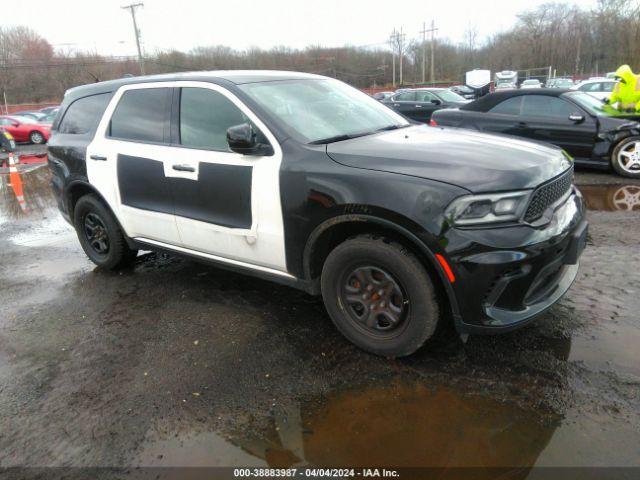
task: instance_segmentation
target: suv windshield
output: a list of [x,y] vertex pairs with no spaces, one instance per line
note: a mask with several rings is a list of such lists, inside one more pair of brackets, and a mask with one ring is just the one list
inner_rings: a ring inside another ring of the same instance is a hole
[[401,116],[364,93],[337,80],[290,80],[244,84],[239,87],[264,109],[293,136],[306,143],[327,143],[370,134],[378,131],[409,126],[408,122]]

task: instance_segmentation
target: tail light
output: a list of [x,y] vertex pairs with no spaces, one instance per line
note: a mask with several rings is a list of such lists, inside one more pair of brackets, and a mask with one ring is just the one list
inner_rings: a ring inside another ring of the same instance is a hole
[[431,119],[429,123],[430,126],[438,126],[437,122],[435,120]]

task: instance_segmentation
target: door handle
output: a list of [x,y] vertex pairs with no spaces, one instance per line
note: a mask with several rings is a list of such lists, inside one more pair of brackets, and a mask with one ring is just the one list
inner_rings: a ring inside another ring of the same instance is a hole
[[422,105],[415,105],[415,108],[422,108]]
[[187,165],[174,165],[172,166],[173,170],[187,172],[195,172],[195,167],[194,167]]
[[107,161],[107,157],[106,156],[96,155],[90,155],[90,159],[97,161]]
[[517,121],[517,126],[522,127],[526,127],[527,125],[527,123],[522,121],[518,122]]
[[399,107],[400,105],[401,104],[394,103],[393,106],[395,107]]

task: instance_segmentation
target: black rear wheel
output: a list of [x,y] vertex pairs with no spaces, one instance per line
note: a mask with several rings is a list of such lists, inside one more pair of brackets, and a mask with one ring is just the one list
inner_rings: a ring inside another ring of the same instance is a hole
[[327,258],[323,268],[321,280],[323,299],[328,312],[337,328],[353,343],[369,352],[390,357],[401,357],[415,352],[434,334],[439,318],[439,307],[430,276],[418,259],[401,245],[368,236],[361,236],[346,241],[334,249]]
[[100,199],[93,195],[87,195],[80,198],[74,207],[74,223],[80,243],[88,257],[97,265],[106,269],[116,269],[130,264],[135,258],[138,250],[131,250],[128,246],[120,226],[111,212]]

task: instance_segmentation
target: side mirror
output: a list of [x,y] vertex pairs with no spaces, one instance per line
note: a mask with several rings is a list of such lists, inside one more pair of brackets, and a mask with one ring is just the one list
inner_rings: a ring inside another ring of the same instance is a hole
[[569,115],[568,119],[576,123],[580,123],[584,121],[585,117],[583,115],[576,113],[574,113]]
[[16,127],[20,126],[20,122],[15,121],[11,121],[12,126]]
[[231,151],[245,155],[266,156],[273,154],[273,148],[268,144],[261,143],[257,141],[257,135],[252,126],[248,123],[244,123],[242,124],[233,126],[227,129],[227,141]]
[[442,102],[440,100],[436,99],[432,99],[431,102],[432,104],[437,105],[441,105]]

